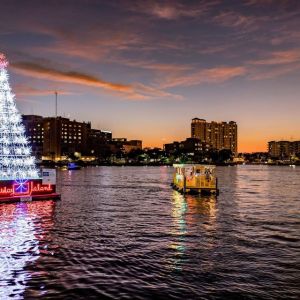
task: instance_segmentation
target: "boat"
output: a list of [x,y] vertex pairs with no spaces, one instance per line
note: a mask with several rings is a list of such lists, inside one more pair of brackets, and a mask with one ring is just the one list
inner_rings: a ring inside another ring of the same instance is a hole
[[38,200],[61,200],[61,195],[56,192],[56,169],[42,169],[39,178],[33,179],[28,179],[0,180],[0,203],[24,202]]
[[27,140],[25,129],[22,123],[22,118],[16,106],[14,95],[12,94],[8,79],[9,78],[7,70],[8,62],[3,54],[0,52],[0,118],[1,122],[0,127],[0,203],[20,202],[38,200],[60,199],[60,194],[56,193],[56,169],[44,169],[40,170],[37,166],[36,159],[32,154],[32,149]]
[[212,165],[194,164],[173,164],[174,170],[172,186],[174,189],[184,194],[187,193],[191,194],[212,195],[219,195],[218,185],[218,181],[215,174],[216,166]]
[[68,162],[67,169],[70,170],[80,170],[82,168],[78,163],[74,162],[70,162],[69,164]]

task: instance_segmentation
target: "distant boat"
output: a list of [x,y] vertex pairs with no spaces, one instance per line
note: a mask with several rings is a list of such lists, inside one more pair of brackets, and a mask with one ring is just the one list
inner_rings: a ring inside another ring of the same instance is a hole
[[180,192],[184,193],[196,194],[209,195],[213,194],[218,195],[219,191],[217,185],[217,180],[215,172],[215,165],[187,164],[173,164],[174,170],[172,187]]
[[69,162],[67,166],[68,170],[80,170],[81,168],[82,167],[75,162]]

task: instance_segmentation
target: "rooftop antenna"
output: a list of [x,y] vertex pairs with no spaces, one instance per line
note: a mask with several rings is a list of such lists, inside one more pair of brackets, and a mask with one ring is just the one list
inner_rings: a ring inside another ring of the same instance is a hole
[[57,119],[57,102],[58,104],[57,100],[58,96],[58,92],[56,90],[55,93],[55,116]]

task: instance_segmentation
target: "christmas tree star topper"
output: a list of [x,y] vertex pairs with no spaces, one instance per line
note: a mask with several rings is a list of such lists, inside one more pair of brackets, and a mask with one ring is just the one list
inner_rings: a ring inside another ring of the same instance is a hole
[[8,61],[6,59],[5,55],[2,53],[0,53],[0,69],[5,68],[8,66]]

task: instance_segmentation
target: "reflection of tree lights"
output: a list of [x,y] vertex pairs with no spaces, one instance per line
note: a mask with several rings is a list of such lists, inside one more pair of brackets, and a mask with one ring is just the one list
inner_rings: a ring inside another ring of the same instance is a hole
[[39,257],[39,243],[35,235],[34,225],[29,215],[24,210],[23,204],[19,204],[18,206],[13,206],[14,210],[8,210],[6,215],[5,212],[0,217],[0,295],[0,299],[21,299],[26,286],[26,282],[30,279],[30,275],[24,271],[24,267],[30,262],[36,261]]

